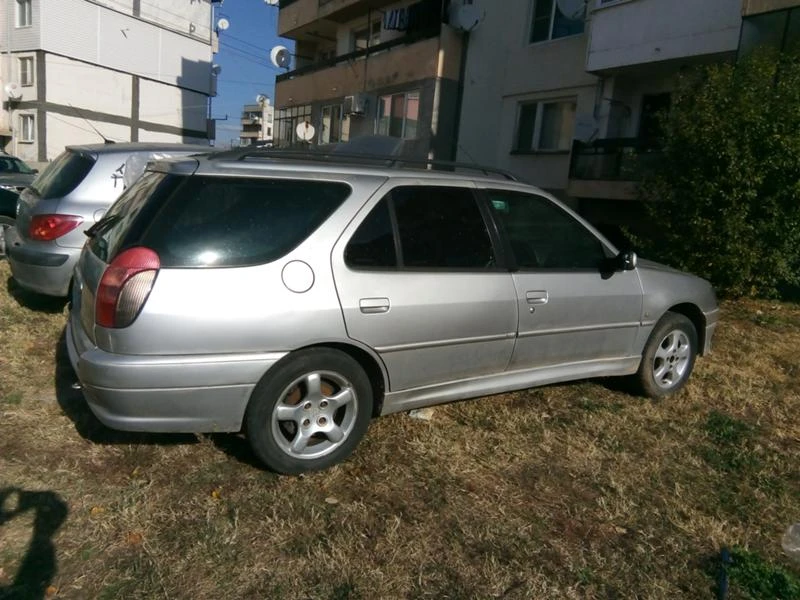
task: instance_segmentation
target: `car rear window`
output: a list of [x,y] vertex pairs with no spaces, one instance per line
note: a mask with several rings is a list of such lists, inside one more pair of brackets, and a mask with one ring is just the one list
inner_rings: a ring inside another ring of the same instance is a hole
[[157,251],[162,267],[231,267],[265,263],[278,259],[299,245],[329,217],[350,194],[351,188],[347,184],[334,182],[202,176],[161,175],[150,173],[125,192],[115,204],[92,237],[92,250],[105,261],[127,247],[142,245]]
[[62,197],[73,191],[83,180],[95,164],[95,158],[87,154],[70,151],[66,151],[49,164],[33,181],[31,186],[41,199]]

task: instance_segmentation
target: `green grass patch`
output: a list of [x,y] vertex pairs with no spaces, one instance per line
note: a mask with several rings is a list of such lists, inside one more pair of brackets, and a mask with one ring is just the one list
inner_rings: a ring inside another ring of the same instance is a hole
[[758,553],[734,548],[730,555],[731,562],[724,567],[727,573],[729,588],[729,598],[747,600],[762,600],[766,599],[785,600],[800,600],[800,577],[796,572],[792,572],[767,560]]

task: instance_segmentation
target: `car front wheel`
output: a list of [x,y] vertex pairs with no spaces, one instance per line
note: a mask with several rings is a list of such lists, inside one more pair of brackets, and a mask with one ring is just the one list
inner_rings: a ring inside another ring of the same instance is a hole
[[369,379],[360,365],[347,354],[328,348],[311,348],[291,354],[270,370],[254,391],[246,415],[246,428],[248,440],[255,454],[266,466],[279,473],[294,474],[323,469],[344,460],[354,449],[365,433],[371,418],[373,397]]
[[661,398],[679,391],[686,383],[693,369],[697,353],[698,342],[696,329],[688,318],[678,313],[667,312],[656,325],[649,338],[644,350],[642,360],[636,378],[642,393],[651,398]]

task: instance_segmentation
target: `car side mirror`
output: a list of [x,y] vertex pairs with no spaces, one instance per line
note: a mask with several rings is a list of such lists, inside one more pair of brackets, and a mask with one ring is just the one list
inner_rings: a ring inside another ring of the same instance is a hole
[[619,270],[624,271],[628,271],[636,269],[638,259],[637,254],[633,251],[625,251],[618,254],[617,259],[617,265]]

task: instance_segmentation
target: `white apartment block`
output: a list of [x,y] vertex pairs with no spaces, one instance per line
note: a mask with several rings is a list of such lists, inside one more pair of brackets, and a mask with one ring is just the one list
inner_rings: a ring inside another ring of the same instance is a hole
[[273,140],[274,112],[274,107],[266,96],[258,96],[257,103],[244,105],[241,117],[241,130],[239,134],[239,146],[272,144]]
[[459,158],[507,168],[566,199],[626,200],[635,196],[634,163],[628,158],[646,151],[658,136],[657,112],[668,105],[676,75],[686,67],[702,62],[736,58],[742,23],[742,0],[485,0],[473,0],[486,17],[470,35],[459,140]]
[[101,136],[114,141],[203,142],[209,140],[208,103],[212,90],[212,8],[210,0],[0,0],[0,90],[3,102],[0,112],[0,143],[5,150],[33,163],[54,159],[67,145],[102,142]]

